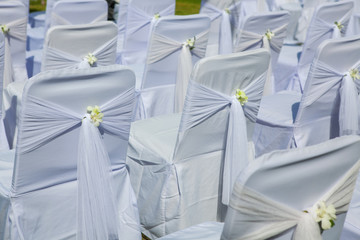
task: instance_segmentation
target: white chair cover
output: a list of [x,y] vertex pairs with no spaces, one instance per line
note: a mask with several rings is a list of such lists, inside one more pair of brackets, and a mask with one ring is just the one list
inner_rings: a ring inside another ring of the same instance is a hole
[[63,25],[67,25],[86,24],[93,23],[101,21],[107,21],[107,14],[108,8],[107,3],[103,0],[75,0],[77,1],[70,0],[62,0],[57,2],[53,5],[53,9],[51,15],[50,26]]
[[354,1],[354,8],[353,15],[350,20],[349,23],[346,33],[346,37],[347,36],[357,35],[360,34],[360,2],[358,1]]
[[123,48],[124,42],[127,18],[127,14],[128,10],[129,0],[124,0],[119,2],[119,6],[117,22],[118,30],[117,52],[117,63],[121,63],[121,56]]
[[244,51],[261,47],[267,49],[271,54],[271,63],[267,74],[267,78],[264,90],[264,95],[269,95],[274,93],[276,88],[273,79],[272,69],[276,69],[275,68],[277,64],[277,60],[281,50],[284,40],[286,36],[287,27],[289,22],[289,13],[282,11],[284,12],[268,13],[263,13],[251,15],[244,20],[244,23],[241,29],[239,29],[238,35],[234,50],[236,52],[240,51]]
[[272,97],[264,98],[259,112],[258,119],[254,141],[256,148],[256,154],[260,155],[275,149],[285,149],[291,147],[302,147],[319,143],[331,138],[343,135],[359,133],[358,115],[357,90],[356,86],[351,76],[352,69],[359,69],[360,53],[354,54],[360,39],[353,36],[353,38],[349,38],[329,40],[325,41],[319,48],[317,52],[308,77],[302,97],[294,92],[284,91]]
[[148,45],[149,38],[149,34],[151,29],[152,22],[156,22],[157,19],[168,15],[173,15],[175,11],[175,0],[154,0],[150,2],[146,0],[133,0],[129,2],[128,7],[126,26],[124,45],[123,57],[122,62],[124,64],[130,65],[139,63],[144,64]]
[[[345,213],[347,212],[359,171],[360,165],[358,154],[360,141],[358,136],[351,136],[328,141],[315,146],[288,151],[277,151],[255,160],[242,172],[235,184],[221,239],[266,239],[270,238],[279,239],[339,239],[341,232]],[[324,201],[327,206],[333,204],[336,210],[337,219],[334,227],[329,230],[325,230],[323,234],[320,233],[319,223],[315,221],[316,217],[315,209],[320,201]],[[271,175],[274,179],[267,181]],[[311,188],[307,184],[311,183]]]
[[153,31],[150,37],[149,48],[147,56],[147,63],[144,71],[142,85],[138,95],[138,102],[136,119],[143,119],[162,114],[167,114],[175,112],[181,112],[183,107],[187,86],[194,63],[205,56],[210,24],[210,20],[207,16],[195,15],[191,16],[170,16],[161,18],[153,27]]
[[[297,73],[292,79],[288,88],[289,89],[301,92],[303,92],[305,84],[306,79],[309,72],[310,66],[315,54],[317,47],[325,40],[331,38],[337,38],[342,36],[345,34],[347,27],[349,21],[352,13],[353,5],[354,5],[352,1],[343,1],[335,3],[329,3],[323,4],[316,9],[308,31],[307,37],[305,42],[303,46],[303,50],[300,57],[297,69]],[[340,31],[335,22],[339,23],[343,26]]]
[[2,101],[3,101],[3,89],[4,69],[5,49],[5,39],[4,35],[0,33],[0,101],[1,105],[0,118],[0,150],[8,150],[9,148],[8,142],[4,125],[4,121],[3,119],[4,113]]
[[2,31],[5,36],[5,55],[4,70],[5,68],[4,77],[4,88],[10,83],[14,81],[25,81],[27,78],[25,63],[26,35],[27,27],[27,15],[28,9],[21,2],[17,1],[2,1],[0,4],[0,19],[1,25],[5,26],[10,30],[6,32]]
[[[61,238],[72,237],[76,234],[76,239],[141,239],[137,223],[137,214],[136,204],[128,178],[124,160],[125,152],[130,129],[130,123],[134,102],[134,94],[135,76],[131,71],[119,66],[112,66],[95,70],[82,70],[63,72],[59,71],[46,73],[32,79],[26,86],[24,92],[24,100],[20,126],[18,145],[16,150],[13,180],[13,187],[9,189],[10,201],[9,211],[11,212],[7,219],[17,232],[20,237],[32,236],[37,239]],[[91,105],[95,102],[99,103],[101,111],[104,115],[100,126],[96,127],[92,118],[83,105],[83,113],[79,110],[86,101]],[[73,200],[68,206],[55,209],[58,203],[57,196],[51,191],[59,185],[63,186],[61,193]],[[54,143],[59,148],[72,153],[55,156],[48,155]],[[110,139],[117,142],[117,147],[122,149],[115,154],[112,146],[107,143]],[[76,225],[66,226],[69,219],[68,213],[74,219],[69,221]],[[75,89],[69,92],[64,81]],[[35,205],[38,209],[36,213],[29,214]],[[61,222],[55,221],[46,222],[52,218],[61,219]],[[61,158],[67,155],[72,162]],[[74,183],[71,187],[67,186],[69,181]],[[39,210],[50,207],[54,210]],[[99,80],[107,86],[100,86]],[[69,139],[69,132],[75,132]],[[55,89],[63,94],[54,93]],[[79,103],[74,103],[74,99],[78,99]],[[68,167],[72,168],[69,176],[69,172]]]
[[[140,121],[134,122],[131,129],[128,152],[128,165],[131,172],[131,181],[137,196],[143,230],[146,235],[153,237],[159,237],[186,227],[206,221],[214,221],[221,220],[223,212],[221,201],[227,202],[231,186],[237,173],[246,163],[247,159],[243,155],[246,151],[250,158],[254,153],[250,142],[248,145],[247,135],[251,140],[252,132],[252,126],[262,94],[262,90],[270,57],[266,50],[260,49],[252,51],[202,59],[195,65],[189,85],[182,116],[178,114],[165,115]],[[232,96],[237,88],[244,90],[249,99],[242,107]],[[223,187],[224,195],[222,200],[219,191]],[[224,175],[224,185],[222,178],[223,164],[225,164]],[[225,151],[226,144],[226,163],[223,162]]]

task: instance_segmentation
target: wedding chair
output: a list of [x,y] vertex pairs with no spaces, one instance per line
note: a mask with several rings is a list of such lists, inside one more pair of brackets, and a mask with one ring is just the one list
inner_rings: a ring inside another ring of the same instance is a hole
[[120,64],[122,60],[121,61],[122,56],[121,56],[123,48],[124,42],[125,33],[126,27],[127,18],[127,14],[129,2],[131,0],[124,0],[119,2],[118,15],[117,21],[118,31],[117,50],[117,58],[116,62]]
[[[317,145],[304,148],[273,152],[251,161],[238,177],[234,187],[225,221],[225,223],[208,222],[165,236],[160,240],[170,240],[195,239],[199,240],[256,239],[275,239],[279,240],[292,239],[298,240],[309,239],[317,239],[332,240],[339,239],[360,166],[359,157],[360,140],[358,136],[345,136],[340,138],[333,139]],[[323,218],[318,218],[318,210],[322,210],[323,202],[327,208],[324,217],[328,215],[333,204],[336,219],[332,228],[325,230],[321,235],[320,225],[328,222]]]
[[275,69],[277,65],[277,61],[285,38],[290,16],[286,11],[279,11],[277,12],[258,13],[246,17],[242,26],[238,30],[238,34],[235,45],[234,50],[236,52],[259,48],[266,48],[271,54],[271,64],[268,71],[264,91],[264,95],[269,95],[275,93],[277,83],[273,78],[272,69]]
[[160,18],[164,16],[170,15],[174,15],[175,11],[175,0],[154,0],[150,1],[146,0],[131,0],[128,4],[127,13],[127,17],[125,34],[122,57],[122,63],[127,65],[138,64],[144,64],[148,45],[148,39],[152,24]]
[[358,91],[355,83],[360,77],[357,72],[360,65],[360,51],[358,51],[360,40],[359,36],[354,37],[328,40],[324,41],[319,47],[315,54],[314,59],[308,77],[303,94],[291,91],[283,91],[271,96],[264,97],[261,104],[255,129],[254,138],[254,142],[257,156],[276,149],[284,149],[292,147],[302,147],[319,143],[332,138],[343,135],[359,133],[358,118],[358,110],[359,106],[357,102]]
[[3,83],[5,88],[9,83],[16,81],[25,81],[27,78],[25,63],[26,39],[27,17],[28,9],[22,2],[18,1],[0,1],[0,21],[1,25],[0,27],[5,37],[5,53],[4,72],[4,76]]
[[43,72],[27,81],[24,91],[24,99],[19,127],[18,144],[15,151],[0,152],[0,209],[1,239],[141,239],[136,201],[130,182],[125,162],[134,98],[135,75],[132,71],[121,66],[114,65],[100,68],[59,70]]
[[261,98],[267,70],[270,58],[268,51],[260,49],[250,51],[228,55],[203,58],[195,66],[189,84],[183,112],[179,114],[170,114],[134,122],[130,133],[127,163],[130,173],[131,182],[138,200],[141,227],[144,233],[151,237],[159,237],[186,227],[206,221],[221,221],[224,207],[228,203],[231,189],[238,172],[246,165],[248,157],[253,156],[252,144],[247,141],[251,138],[254,123]]
[[346,33],[346,37],[347,36],[357,35],[360,34],[360,2],[358,1],[354,1],[354,8],[353,15],[350,20],[349,23]]
[[[350,18],[352,13],[353,3],[352,1],[340,1],[342,2],[330,3],[324,3],[316,8],[307,33],[307,37],[302,47],[302,51],[297,65],[293,65],[289,66],[290,61],[286,58],[280,61],[279,67],[278,71],[293,72],[290,76],[285,76],[286,80],[282,79],[281,82],[288,82],[288,87],[283,90],[290,89],[303,93],[306,79],[317,48],[325,39],[336,38],[344,36]],[[287,70],[289,68],[292,70]]]
[[136,119],[139,120],[164,114],[168,114],[182,111],[188,83],[193,66],[197,61],[205,56],[210,25],[210,19],[205,15],[191,15],[187,16],[168,16],[160,18],[154,25],[150,36],[149,45],[142,81],[138,91],[138,102],[136,110]]
[[[105,21],[91,24],[55,26],[49,29],[45,40],[42,58],[41,71],[60,69],[66,70],[77,68],[87,68],[101,66],[105,66],[115,64],[116,54],[117,26],[114,23]],[[17,119],[21,108],[22,92],[25,82],[9,84],[4,93],[4,100],[7,104],[4,109],[14,109],[11,114],[16,115],[8,119]],[[10,129],[14,129],[14,135],[16,132],[17,120],[8,123]],[[13,146],[17,137],[7,137],[13,141]],[[38,59],[34,59],[35,63],[34,66],[39,65]]]

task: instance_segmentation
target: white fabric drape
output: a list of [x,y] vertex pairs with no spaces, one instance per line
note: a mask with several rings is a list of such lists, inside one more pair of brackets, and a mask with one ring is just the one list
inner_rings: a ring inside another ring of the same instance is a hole
[[265,73],[258,78],[254,80],[247,86],[243,90],[248,97],[248,101],[243,107],[235,96],[231,97],[217,91],[213,90],[193,81],[189,82],[188,94],[185,100],[185,106],[192,106],[190,107],[185,107],[183,113],[179,132],[183,132],[199,124],[226,107],[230,105],[230,112],[224,163],[222,203],[228,205],[230,197],[236,179],[241,170],[248,164],[248,153],[247,134],[245,116],[252,121],[255,122],[260,103],[263,89],[263,85]]
[[[111,187],[111,167],[109,157],[101,135],[98,128],[93,125],[89,119],[89,114],[81,115],[71,110],[48,101],[38,98],[34,96],[28,95],[26,106],[28,110],[23,116],[24,120],[20,130],[22,133],[18,150],[22,153],[30,152],[46,144],[53,139],[76,127],[80,127],[80,133],[78,149],[78,166],[77,170],[78,178],[78,200],[77,204],[78,214],[77,239],[120,239],[118,213],[112,188]],[[131,88],[99,107],[104,115],[103,120],[99,128],[108,134],[114,135],[126,140],[128,139],[130,126],[130,117],[132,113],[134,96],[134,89]],[[16,216],[16,211],[14,208],[14,213]]]
[[[230,206],[242,215],[242,224],[246,224],[247,228],[247,234],[236,239],[242,240],[263,239],[267,239],[277,235],[295,226],[296,228],[292,239],[297,240],[318,240],[322,239],[319,226],[314,217],[313,206],[305,209],[308,213],[294,209],[284,204],[275,201],[237,182],[234,187],[233,196],[230,202]],[[360,166],[360,160],[335,184],[329,190],[319,201],[323,201],[328,205],[333,204],[336,210],[336,215],[344,213],[348,210],[349,205],[355,185]],[[317,207],[317,202],[313,204]]]
[[[282,46],[283,45],[283,41],[286,36],[287,24],[285,24],[275,29],[269,29],[274,35],[269,39],[264,33],[263,35],[253,32],[242,30],[239,31],[239,39],[240,39],[235,51],[238,52],[247,50],[253,46],[257,45],[258,43],[262,43],[262,47],[266,49],[270,52],[273,51],[279,54]],[[267,77],[264,89],[264,95],[271,95],[274,91],[274,84],[272,80],[272,64],[273,59],[271,59],[271,64],[270,62]]]
[[208,2],[205,2],[202,6],[201,12],[209,15],[209,16],[211,20],[212,21],[220,17],[221,17],[221,21],[219,33],[219,54],[229,54],[233,52],[232,36],[231,25],[231,12],[235,10],[237,7],[241,5],[241,1],[239,1],[229,6],[228,8],[224,9],[219,9],[215,6]]
[[[42,70],[49,70],[63,68],[89,68],[91,67],[83,55],[84,58],[79,57],[63,51],[59,49],[56,49],[51,47],[47,47],[46,52],[42,66]],[[103,66],[110,65],[114,63],[109,56],[113,54],[113,49],[117,49],[116,48],[117,37],[115,37],[110,40],[104,44],[93,51],[92,53],[97,59],[96,66]]]
[[10,29],[7,33],[4,33],[5,39],[5,52],[4,73],[4,81],[3,85],[5,89],[6,88],[8,84],[14,81],[15,81],[14,76],[13,70],[13,66],[11,52],[11,43],[12,39],[17,39],[24,42],[26,41],[27,18],[22,18],[11,22],[5,23],[1,23]]
[[[67,19],[59,15],[54,12],[52,12],[51,17],[51,26],[62,25],[72,25],[73,23]],[[89,23],[93,23],[101,21],[106,21],[107,19],[107,13],[103,14],[102,14],[93,19],[91,22],[87,22]]]
[[[353,79],[351,77],[349,72],[341,73],[324,63],[319,61],[317,64],[317,70],[313,74],[314,78],[318,79],[317,84],[312,86],[308,95],[303,99],[305,108],[313,103],[337,84],[341,84],[340,91],[340,106],[339,115],[340,135],[355,134],[359,133],[358,118],[358,107],[357,103],[358,95],[357,89]],[[355,64],[352,69],[358,69],[360,65],[360,61],[359,63]]]
[[148,58],[147,64],[151,64],[161,60],[173,53],[177,51],[181,50],[179,56],[175,89],[175,111],[180,112],[182,111],[188,83],[191,73],[193,67],[192,54],[200,58],[204,57],[206,53],[206,49],[209,31],[205,31],[195,36],[194,37],[194,47],[190,51],[190,46],[186,42],[182,43],[174,40],[165,36],[158,34],[154,33],[152,40],[152,47],[149,53]]

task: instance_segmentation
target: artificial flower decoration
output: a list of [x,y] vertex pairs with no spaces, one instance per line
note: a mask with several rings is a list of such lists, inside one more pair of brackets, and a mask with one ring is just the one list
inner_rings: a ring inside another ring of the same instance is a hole
[[229,8],[225,8],[224,11],[228,14],[230,14],[231,13]]
[[340,31],[341,30],[343,30],[341,29],[345,26],[343,25],[339,22],[335,21],[337,22],[334,22],[334,23]]
[[350,71],[350,75],[354,81],[356,80],[360,80],[359,70],[357,69],[351,69]]
[[265,34],[265,35],[269,41],[270,40],[276,35],[271,31],[269,30],[271,29],[268,29]]
[[87,107],[87,111],[90,115],[90,119],[92,123],[93,123],[95,127],[98,127],[103,120],[102,119],[104,115],[101,111],[99,107],[96,104],[94,107],[90,106]]
[[246,103],[248,102],[248,97],[245,93],[245,92],[239,89],[237,89],[236,92],[235,96],[242,106]]
[[96,63],[97,59],[92,53],[89,53],[85,58],[89,64],[91,66],[95,65],[93,64]]
[[6,34],[10,31],[10,28],[5,25],[0,25],[0,27],[3,33]]
[[192,50],[195,46],[194,47],[196,38],[194,36],[193,38],[187,39],[185,43],[185,46],[189,46],[190,50]]
[[159,13],[156,13],[154,16],[155,19],[157,20],[161,17]]
[[312,208],[314,208],[312,212],[313,212],[316,222],[318,222],[320,227],[322,231],[325,230],[332,228],[335,225],[334,220],[336,220],[336,210],[333,204],[326,206],[326,204],[324,201],[320,201]]

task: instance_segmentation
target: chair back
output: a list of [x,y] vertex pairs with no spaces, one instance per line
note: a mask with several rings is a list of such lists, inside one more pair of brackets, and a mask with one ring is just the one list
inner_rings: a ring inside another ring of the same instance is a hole
[[359,79],[353,79],[354,75],[353,70],[359,69],[360,63],[360,51],[358,51],[360,41],[360,37],[348,37],[346,38],[328,40],[322,43],[316,52],[299,106],[293,106],[295,113],[298,107],[298,109],[294,125],[294,139],[297,147],[301,147],[315,144],[346,134],[358,134],[358,109],[356,83]]
[[116,56],[117,30],[117,26],[111,22],[106,21],[89,24],[55,26],[48,30],[44,44],[42,63],[42,71],[47,70],[51,70],[63,68],[82,68],[98,66],[103,66],[115,64]]
[[144,64],[148,45],[149,37],[150,29],[151,31],[152,22],[154,22],[158,19],[164,16],[170,15],[174,15],[175,11],[175,0],[154,0],[150,1],[144,0],[131,0],[128,5],[126,26],[124,44],[124,49],[122,61],[123,63],[128,65],[141,63]]
[[[360,141],[359,136],[347,136],[334,139],[317,145],[304,148],[276,151],[261,156],[250,163],[239,176],[235,184],[226,218],[222,235],[222,239],[238,239],[248,237],[248,239],[320,239],[332,240],[339,239],[342,229],[348,205],[352,195],[359,169]],[[323,200],[328,207],[332,203],[336,210],[337,217],[334,227],[324,231],[321,239],[319,224],[310,214],[314,214],[316,205]],[[315,235],[309,235],[315,231]],[[308,213],[303,212],[305,209]]]
[[[342,2],[330,3],[324,3],[317,7],[315,11],[309,26],[307,33],[306,39],[304,43],[303,48],[299,61],[297,70],[297,74],[300,82],[300,87],[303,92],[305,84],[309,72],[312,61],[314,58],[315,53],[318,47],[324,40],[339,37],[344,36],[349,21],[351,16],[354,5],[353,1],[340,1]],[[336,26],[335,21],[341,25],[342,25],[341,30]]]
[[[106,199],[114,199],[114,204],[119,211],[113,212],[115,219],[108,218],[117,222],[121,219],[127,219],[110,231],[121,232],[128,239],[136,239],[139,235],[134,224],[137,220],[135,205],[125,163],[132,111],[134,104],[134,95],[135,77],[132,71],[121,66],[111,66],[88,69],[70,69],[66,71],[60,70],[42,72],[27,82],[24,90],[16,150],[11,192],[14,216],[19,234],[25,236],[30,236],[35,239],[59,239],[79,237],[85,239],[95,236],[96,230],[90,236],[85,232],[79,231],[83,226],[83,216],[87,216],[88,212],[81,212],[81,206],[85,206],[87,200],[100,199],[102,193]],[[89,120],[89,111],[88,106],[99,106],[101,111],[104,115],[101,124],[96,128],[84,122]],[[95,224],[102,224],[107,221],[102,214],[110,214],[106,211],[106,207],[101,209],[100,215],[92,211],[93,216],[85,220],[92,219],[91,227]],[[105,171],[109,180],[108,185],[102,185],[103,178],[100,182],[97,173],[90,175],[90,183],[83,170],[88,171]],[[97,158],[98,167],[93,165],[91,154],[96,156],[105,155],[109,158]],[[89,185],[88,193],[84,192],[83,183],[86,178]],[[112,189],[113,196],[106,193],[108,188]],[[90,133],[85,127],[92,127]],[[84,155],[88,162],[82,162]],[[92,192],[100,188],[102,192]],[[89,193],[96,194],[89,198]],[[103,234],[101,239],[108,239]],[[103,169],[102,164],[109,165]],[[99,182],[91,182],[92,178]],[[98,215],[98,219],[93,218]]]
[[108,7],[106,1],[102,0],[75,0],[77,1],[69,0],[61,0],[54,4],[51,16],[50,26],[62,25],[66,25],[87,24],[102,21],[106,21],[108,13]]

